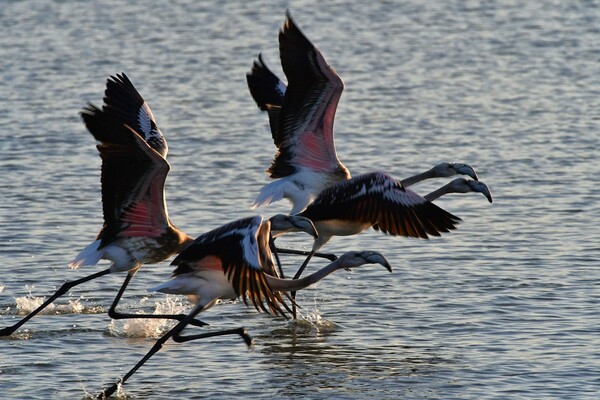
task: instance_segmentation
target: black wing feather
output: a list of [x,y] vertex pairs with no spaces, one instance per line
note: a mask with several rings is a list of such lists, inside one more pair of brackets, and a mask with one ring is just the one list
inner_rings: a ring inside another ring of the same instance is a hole
[[375,229],[391,235],[395,235],[426,238],[430,235],[439,236],[440,232],[446,232],[456,228],[457,223],[462,220],[414,193],[406,190],[398,181],[382,173],[377,172],[357,176],[349,180],[341,182],[323,191],[300,215],[308,218],[315,222],[334,219],[354,221],[364,223],[371,223]]

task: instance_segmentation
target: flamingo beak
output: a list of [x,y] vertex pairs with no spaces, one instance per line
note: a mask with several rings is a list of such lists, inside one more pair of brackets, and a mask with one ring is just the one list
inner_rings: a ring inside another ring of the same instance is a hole
[[471,188],[472,191],[481,193],[488,199],[489,203],[493,203],[493,198],[490,190],[488,186],[488,185],[481,181],[469,181],[468,183]]
[[451,165],[458,175],[466,175],[473,179],[473,180],[478,181],[478,176],[475,170],[469,165],[467,164],[455,163]]
[[289,218],[289,222],[297,229],[304,232],[308,233],[316,239],[318,238],[318,233],[313,223],[310,219],[296,215],[290,215]]
[[363,255],[364,259],[369,263],[375,264],[379,264],[385,267],[390,273],[392,272],[392,268],[388,261],[387,260],[381,253],[377,252],[364,252]]

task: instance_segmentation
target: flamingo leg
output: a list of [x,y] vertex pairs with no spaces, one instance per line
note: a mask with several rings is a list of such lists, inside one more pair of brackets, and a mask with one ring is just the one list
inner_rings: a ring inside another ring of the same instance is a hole
[[[171,337],[178,336],[181,340],[180,332],[193,320],[195,316],[203,310],[205,306],[196,306],[186,317],[159,339],[156,342],[144,357],[126,374],[122,378],[106,389],[103,390],[97,397],[97,399],[105,399],[109,397],[118,389],[118,384],[122,385],[142,366],[157,352],[161,349],[166,341]],[[247,344],[250,345],[252,340],[242,327],[237,329],[214,332],[210,332],[200,335],[196,335],[186,337],[183,337],[184,341],[192,340],[196,338],[202,338],[235,334],[242,336]]]
[[242,327],[233,329],[214,332],[184,336],[179,334],[181,331],[173,335],[173,340],[176,342],[181,343],[193,340],[209,337],[229,335],[239,335],[245,342],[248,346],[252,346],[252,339],[244,328]]
[[278,252],[279,251],[276,247],[275,244],[274,239],[270,233],[269,234],[269,244],[272,254],[273,254],[278,267],[280,278],[284,279],[285,278],[281,263]]
[[276,248],[277,252],[284,254],[292,254],[308,256],[313,256],[328,259],[328,260],[333,262],[334,261],[338,258],[335,254],[329,253],[316,253],[318,252],[313,253],[309,251],[296,250],[294,249]]
[[15,324],[9,327],[4,328],[0,330],[0,336],[8,336],[15,332],[18,328],[24,324],[30,319],[41,311],[57,299],[69,291],[73,287],[84,283],[110,273],[110,268],[105,270],[101,271],[77,280],[65,282],[52,296],[41,305],[25,317]]
[[[108,312],[109,317],[115,319],[134,319],[138,318],[155,319],[172,319],[182,321],[186,318],[186,314],[135,314],[121,313],[116,310],[116,308],[121,299],[124,292],[130,281],[137,271],[130,271],[124,281]],[[188,323],[195,326],[207,326],[209,324],[199,320],[193,319]]]
[[[310,252],[305,260],[294,276],[293,279],[297,279],[299,278],[311,259],[316,253],[314,252]],[[293,291],[289,294],[291,294],[292,302],[292,309],[293,319],[297,319],[296,302],[295,300],[296,292],[297,291]]]

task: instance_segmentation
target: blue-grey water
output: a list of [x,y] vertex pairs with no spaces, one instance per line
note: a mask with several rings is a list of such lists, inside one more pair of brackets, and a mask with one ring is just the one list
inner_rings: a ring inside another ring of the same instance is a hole
[[[103,266],[68,270],[67,263],[97,235],[102,223],[99,176],[100,162],[94,142],[77,114],[88,101],[100,105],[107,76],[125,71],[151,106],[169,143],[172,169],[167,182],[167,201],[173,222],[193,237],[236,218],[254,214],[249,208],[260,187],[268,181],[265,171],[275,152],[265,115],[257,111],[244,82],[253,58],[262,50],[267,63],[279,74],[277,34],[289,6],[299,25],[346,82],[335,123],[338,155],[353,174],[379,169],[402,179],[445,160],[472,164],[496,196],[492,206],[480,195],[448,195],[436,203],[465,220],[455,232],[427,241],[390,237],[371,231],[354,237],[334,238],[325,250],[380,250],[395,268],[391,275],[377,265],[341,272],[298,294],[303,316],[298,324],[259,313],[239,303],[221,304],[202,315],[213,330],[244,325],[256,341],[251,351],[235,336],[166,346],[132,377],[119,396],[132,399],[196,398],[373,399],[597,399],[600,392],[600,161],[600,10],[596,2],[524,1],[218,1],[151,2],[110,0],[101,2],[1,1],[0,11],[0,326],[7,326],[65,282],[100,270]],[[0,398],[82,398],[115,381],[138,360],[167,326],[159,322],[114,323],[105,314],[125,275],[115,274],[76,288],[45,315],[38,316],[11,337],[0,339]],[[167,279],[172,268],[166,263],[144,267],[132,282],[123,304],[124,311],[187,310],[186,298],[147,293],[147,289]],[[266,216],[291,209],[285,202],[256,210]],[[414,187],[422,195],[446,182],[437,179]],[[299,236],[286,243],[308,248],[311,240]],[[289,272],[301,259],[285,258]],[[313,270],[325,264],[316,260]]]

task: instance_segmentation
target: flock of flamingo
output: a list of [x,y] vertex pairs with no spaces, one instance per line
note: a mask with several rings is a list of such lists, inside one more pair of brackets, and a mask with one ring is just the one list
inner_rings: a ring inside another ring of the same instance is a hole
[[[245,304],[270,314],[296,317],[295,293],[317,282],[336,270],[354,268],[367,264],[380,264],[391,272],[391,267],[383,255],[372,251],[350,251],[338,256],[317,252],[334,236],[355,235],[371,227],[386,234],[427,239],[429,235],[438,236],[456,228],[460,219],[431,202],[448,193],[480,192],[492,203],[492,195],[487,185],[479,180],[475,170],[467,164],[442,163],[424,172],[402,180],[397,180],[382,172],[371,172],[353,177],[336,155],[333,131],[335,112],[344,87],[343,82],[321,53],[304,35],[287,12],[284,24],[279,33],[279,47],[282,68],[287,78],[287,85],[269,70],[260,55],[247,75],[248,88],[259,108],[267,112],[273,139],[278,151],[267,171],[274,180],[260,189],[252,209],[286,198],[293,204],[289,215],[277,214],[266,220],[260,216],[247,217],[223,225],[194,239],[174,226],[168,214],[164,188],[170,165],[167,160],[168,145],[148,105],[125,74],[118,74],[108,79],[102,109],[90,104],[81,113],[85,126],[99,143],[97,147],[101,158],[101,189],[104,223],[96,239],[80,252],[70,264],[71,268],[96,264],[102,259],[111,261],[110,267],[80,279],[66,282],[40,306],[15,324],[0,330],[0,336],[11,335],[30,319],[73,287],[113,272],[128,272],[108,312],[112,319],[137,318],[177,319],[177,324],[159,339],[142,359],[126,374],[99,394],[98,398],[109,397],[170,339],[179,342],[224,335],[239,335],[249,347],[253,341],[244,328],[182,335],[187,325],[202,326],[207,325],[195,317],[221,300],[242,298]],[[130,281],[143,265],[160,262],[174,255],[172,265],[176,267],[170,279],[152,290],[164,293],[188,295],[196,304],[187,315],[126,314],[117,311],[117,307]],[[275,247],[275,238],[290,232],[304,232],[315,238],[310,252]],[[464,174],[472,179],[458,178],[423,197],[408,188],[421,180]],[[286,279],[277,255],[283,253],[307,255],[292,279]],[[331,263],[313,274],[300,278],[312,256],[328,257]]]

